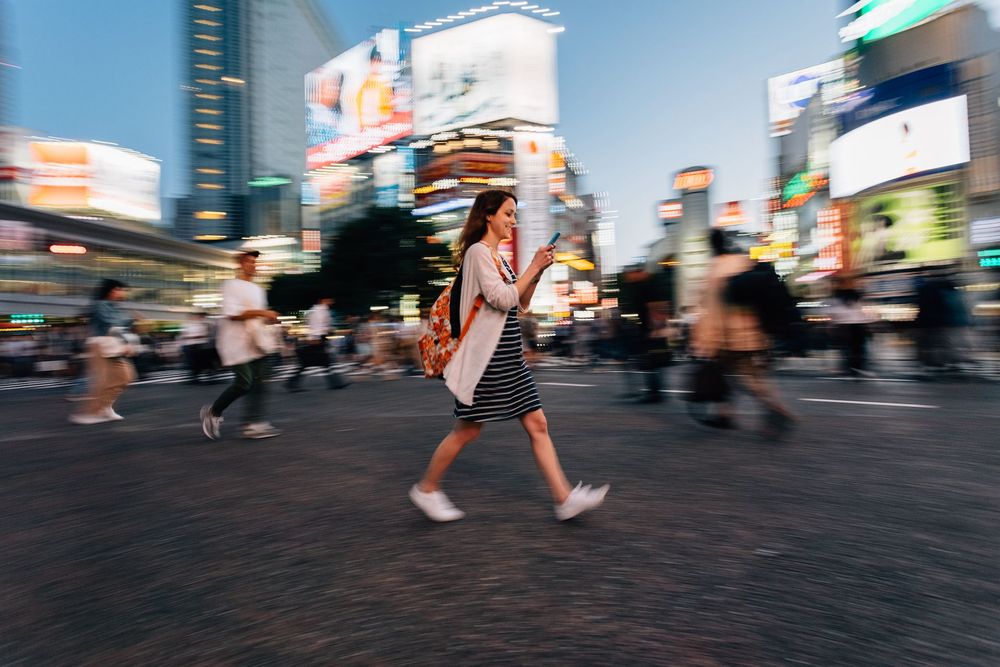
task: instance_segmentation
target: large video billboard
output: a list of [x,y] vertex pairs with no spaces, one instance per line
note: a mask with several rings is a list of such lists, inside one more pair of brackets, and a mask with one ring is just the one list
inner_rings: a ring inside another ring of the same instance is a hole
[[817,91],[821,82],[833,81],[843,76],[844,64],[843,58],[767,79],[769,119],[772,137],[781,136],[789,133],[796,118],[804,111],[812,97]]
[[82,212],[93,211],[127,219],[146,221],[158,221],[161,217],[159,185],[161,165],[153,159],[129,150],[104,144],[81,142],[36,141],[29,144],[32,176],[28,196],[28,204],[33,207]]
[[962,205],[957,186],[950,183],[927,187],[910,189],[864,198],[855,211],[850,245],[852,265],[854,269],[864,273],[898,269],[956,260],[964,253]]
[[830,194],[832,198],[847,197],[874,186],[898,179],[965,163],[970,160],[969,134],[966,96],[958,96],[898,112],[871,122],[842,136],[830,144]]
[[387,29],[339,55],[305,76],[307,151],[307,167],[312,169],[343,161],[375,147],[409,135],[412,131],[412,89],[405,45],[398,30]]
[[839,18],[849,14],[855,7],[859,7],[859,15],[839,31],[843,43],[859,39],[866,43],[887,37],[919,24],[933,15],[953,4],[955,0],[868,0],[856,3],[848,10],[840,14]]
[[510,118],[545,125],[554,124],[558,121],[555,35],[549,32],[550,24],[518,14],[500,14],[413,40],[414,104],[414,128],[416,133],[422,135]]

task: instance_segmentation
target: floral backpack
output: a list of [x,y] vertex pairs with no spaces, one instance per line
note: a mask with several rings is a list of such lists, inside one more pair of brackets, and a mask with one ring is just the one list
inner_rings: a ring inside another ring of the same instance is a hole
[[[461,267],[457,276],[442,292],[431,307],[428,320],[426,332],[419,338],[418,342],[425,378],[443,377],[444,369],[458,350],[461,342],[484,303],[484,298],[482,294],[476,297],[470,312],[456,337],[455,332],[459,327],[459,311],[460,297],[453,303],[451,294],[461,295],[462,273]],[[506,283],[510,281],[501,267],[499,257],[494,251],[493,256],[499,273]]]

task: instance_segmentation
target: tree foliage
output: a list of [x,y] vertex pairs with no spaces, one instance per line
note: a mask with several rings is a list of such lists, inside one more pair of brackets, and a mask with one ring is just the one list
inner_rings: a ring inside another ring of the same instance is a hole
[[416,218],[407,210],[372,207],[362,219],[346,224],[326,248],[321,271],[313,274],[279,276],[271,284],[271,307],[286,311],[306,308],[322,295],[334,296],[337,311],[346,314],[367,314],[371,306],[396,307],[403,294],[419,294],[421,307],[428,307],[441,290],[441,286],[433,282],[442,280],[442,268],[451,266],[450,248],[434,236],[430,223]]

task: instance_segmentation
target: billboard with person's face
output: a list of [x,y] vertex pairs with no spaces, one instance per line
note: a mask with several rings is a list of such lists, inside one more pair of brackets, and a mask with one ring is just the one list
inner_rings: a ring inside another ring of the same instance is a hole
[[415,133],[423,135],[510,118],[545,125],[557,123],[557,97],[555,37],[548,23],[516,14],[501,14],[416,39],[413,44],[414,91],[415,95],[414,118]]
[[962,213],[963,208],[957,185],[953,183],[910,189],[863,198],[855,210],[850,245],[851,263],[854,269],[864,273],[905,268],[953,261],[962,257],[965,247],[963,238],[964,220]]
[[307,167],[312,169],[343,161],[376,147],[412,134],[412,95],[407,53],[399,31],[386,29],[340,55],[305,76],[307,151]]

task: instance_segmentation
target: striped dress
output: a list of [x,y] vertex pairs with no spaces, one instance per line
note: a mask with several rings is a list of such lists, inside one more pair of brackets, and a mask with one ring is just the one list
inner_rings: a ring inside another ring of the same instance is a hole
[[[519,309],[515,306],[508,311],[506,321],[495,351],[474,392],[472,405],[465,405],[456,400],[454,416],[460,419],[475,422],[500,421],[519,417],[542,407],[532,375],[524,360],[520,327],[517,315]],[[515,283],[516,277],[505,259],[502,264]]]

